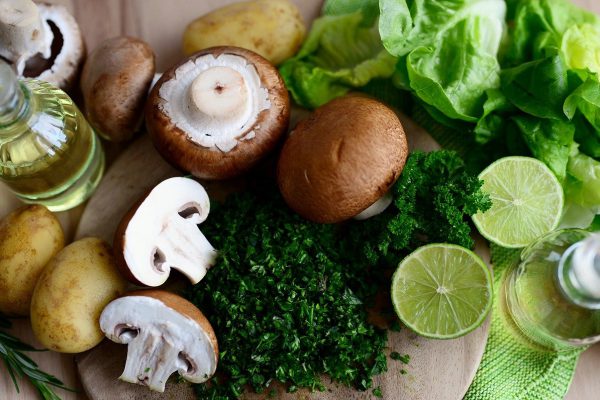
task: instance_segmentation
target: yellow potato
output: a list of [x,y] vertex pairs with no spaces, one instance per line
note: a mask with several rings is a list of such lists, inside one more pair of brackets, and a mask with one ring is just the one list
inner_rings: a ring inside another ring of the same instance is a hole
[[79,353],[90,349],[100,343],[104,336],[99,327],[99,318],[103,309],[108,303],[124,293],[127,285],[117,271],[109,245],[100,239],[88,238],[78,241],[66,247],[55,257],[48,264],[41,275],[35,288],[31,305],[31,320],[33,331],[40,342],[47,348],[55,351],[67,353]]
[[276,65],[293,56],[298,50],[304,38],[305,32],[305,27],[298,9],[288,0],[256,0],[232,4],[216,10],[201,17],[189,24],[184,33],[183,42],[183,50],[187,56],[203,49],[215,46],[235,46],[244,48],[254,51]]
[[32,295],[39,276],[50,259],[64,247],[64,233],[58,220],[47,208],[37,205],[32,205],[17,209],[0,222],[0,313],[12,316],[28,316]]

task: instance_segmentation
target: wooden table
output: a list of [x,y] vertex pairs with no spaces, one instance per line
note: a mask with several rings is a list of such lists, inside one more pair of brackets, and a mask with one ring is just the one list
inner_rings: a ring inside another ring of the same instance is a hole
[[[76,17],[84,34],[88,49],[92,49],[103,39],[122,34],[139,37],[149,42],[157,54],[157,70],[161,72],[181,57],[180,48],[181,37],[185,24],[201,14],[198,10],[202,10],[233,2],[235,0],[166,0],[44,0],[53,3],[60,3],[66,5]],[[567,400],[588,400],[597,399],[600,392],[600,383],[596,371],[600,361],[600,345],[591,348],[582,355],[570,390],[566,397]],[[42,368],[55,374],[71,387],[78,387],[76,375],[72,357],[55,353],[38,353],[31,356]],[[2,366],[0,366],[0,400],[37,399],[35,390],[23,381],[20,395],[15,394],[12,384]],[[20,203],[0,184],[0,219]],[[60,218],[66,230],[67,234],[71,236],[82,212],[82,207],[68,213],[61,214]],[[36,344],[27,320],[21,320],[14,323],[13,333],[30,343]],[[589,9],[600,13],[600,3],[595,0],[572,0]],[[302,10],[306,20],[312,20],[319,11],[318,7],[304,5]],[[60,393],[64,400],[85,399],[83,394]],[[180,23],[181,28],[180,32],[161,29],[161,27]],[[301,0],[295,2],[301,4]]]

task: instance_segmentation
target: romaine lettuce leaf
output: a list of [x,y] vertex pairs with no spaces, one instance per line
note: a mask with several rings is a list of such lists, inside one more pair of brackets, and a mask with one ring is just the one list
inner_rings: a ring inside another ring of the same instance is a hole
[[569,93],[569,85],[566,66],[559,55],[549,57],[525,63],[513,68],[502,71],[502,92],[517,108],[526,113],[541,118],[564,119],[563,104]]
[[519,129],[523,138],[534,157],[544,162],[554,173],[561,181],[565,179],[567,171],[567,166],[574,138],[575,128],[570,122],[561,120],[538,118],[523,114],[512,117],[512,119]]
[[570,69],[574,69],[587,70],[596,74],[600,73],[600,20],[594,24],[586,23],[578,25],[574,25],[565,32],[562,39],[561,50]]
[[506,8],[504,0],[380,0],[381,17],[379,21],[379,27],[384,45],[390,53],[399,56],[406,55],[416,48],[422,46],[429,46],[435,44],[440,38],[444,36],[446,31],[466,19],[477,17],[485,18],[487,25],[479,31],[480,36],[475,41],[482,45],[484,51],[495,55],[498,50],[504,28],[504,21]]
[[280,68],[281,74],[294,99],[298,104],[310,108],[317,107],[347,93],[352,88],[361,88],[374,78],[389,78],[395,71],[396,59],[384,49],[379,36],[376,21],[372,21],[372,26],[365,26],[365,17],[360,10],[350,14],[325,16],[315,20],[311,30],[300,51],[295,57],[286,61]]
[[354,13],[358,11],[362,12],[364,18],[363,21],[363,25],[368,27],[372,26],[379,16],[379,0],[326,0],[323,5],[322,14],[330,16],[336,16],[350,14]]
[[508,14],[513,27],[509,32],[510,36],[510,45],[503,58],[503,65],[513,66],[529,61],[546,57],[545,49],[552,48],[559,49],[569,68],[583,69],[588,68],[593,71],[597,66],[597,60],[592,60],[593,51],[587,52],[582,52],[583,48],[587,50],[598,49],[600,38],[593,36],[592,31],[600,28],[600,17],[579,7],[569,0],[514,0],[508,2]]
[[389,52],[400,57],[394,82],[401,88],[410,90],[421,100],[434,108],[445,117],[475,123],[482,116],[486,90],[499,87],[500,81],[499,77],[500,67],[496,58],[503,35],[504,27],[505,5],[503,0],[442,0],[438,1],[418,0],[380,0],[381,13],[379,27],[384,45]]
[[474,130],[475,134],[475,139],[477,143],[482,144],[488,143],[491,140],[498,137],[504,133],[507,118],[499,114],[513,110],[513,105],[499,89],[491,89],[486,92],[486,100],[483,107],[483,116],[478,120]]
[[571,150],[571,155],[568,162],[567,171],[567,178],[565,182],[565,191],[568,201],[581,206],[590,208],[594,213],[600,213],[600,163],[592,158],[580,152],[575,144]]

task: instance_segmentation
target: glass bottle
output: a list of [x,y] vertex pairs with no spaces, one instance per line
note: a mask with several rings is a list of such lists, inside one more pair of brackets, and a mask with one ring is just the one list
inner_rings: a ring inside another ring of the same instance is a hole
[[503,288],[501,310],[507,321],[517,335],[529,345],[543,351],[562,351],[591,344],[600,341],[600,234],[574,229],[554,231],[540,239],[522,251],[520,264],[507,273]]
[[19,82],[10,67],[0,60],[0,178],[23,202],[43,204],[53,211],[62,211],[75,207],[85,201],[97,187],[104,171],[104,154],[98,138],[75,104],[66,93],[46,82],[27,79]]

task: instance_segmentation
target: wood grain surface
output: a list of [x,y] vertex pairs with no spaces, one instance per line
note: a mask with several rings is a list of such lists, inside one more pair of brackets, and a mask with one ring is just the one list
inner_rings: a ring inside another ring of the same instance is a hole
[[[167,1],[155,0],[46,0],[47,2],[64,4],[76,17],[82,29],[88,48],[92,49],[103,39],[122,34],[139,37],[149,42],[157,54],[157,70],[162,71],[181,57],[181,35],[187,23],[207,10],[233,2],[232,0],[171,0]],[[600,381],[597,377],[597,369],[600,364],[600,346],[594,346],[583,354],[578,365],[572,386],[566,397],[567,400],[590,400],[599,398],[600,388]],[[80,389],[78,393],[59,392],[64,400],[87,399],[76,378],[73,357],[47,352],[33,354],[32,358],[38,362],[42,368],[55,374],[72,387]],[[0,399],[16,400],[37,398],[35,390],[25,382],[21,382],[21,393],[17,395],[3,366],[0,366]],[[72,236],[83,209],[81,208],[59,215],[68,236]],[[0,219],[20,203],[0,184]],[[32,334],[27,320],[15,320],[13,333],[30,343],[37,344]],[[312,20],[319,12],[319,1],[294,0],[300,6],[306,21]],[[442,371],[449,369],[460,369],[463,364],[461,360],[455,360],[449,364],[444,364],[440,359],[426,367]],[[600,14],[600,3],[596,0],[573,0],[579,4]],[[445,388],[451,392],[460,384],[454,381],[444,381]],[[405,344],[417,347],[417,341],[406,340]],[[413,400],[412,393],[406,392],[404,398]],[[440,399],[432,391],[428,399]],[[409,368],[417,368],[416,360]],[[441,347],[449,342],[439,342]],[[100,227],[103,221],[97,221]],[[426,385],[422,390],[429,390]]]

